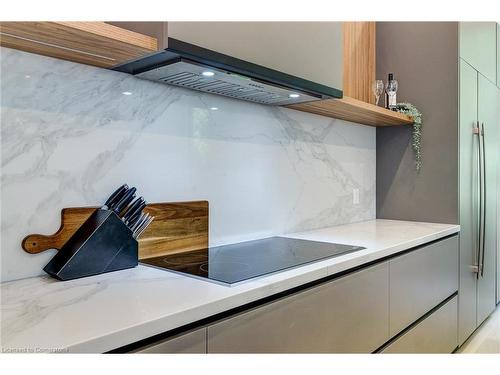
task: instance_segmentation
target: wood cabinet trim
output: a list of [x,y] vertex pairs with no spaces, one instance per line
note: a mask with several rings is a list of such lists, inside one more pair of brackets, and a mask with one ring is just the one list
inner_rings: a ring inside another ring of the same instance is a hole
[[157,50],[157,40],[155,38],[122,28],[103,22],[82,22],[55,22],[53,23],[86,33],[126,44],[127,45],[131,45],[148,50],[155,51]]
[[375,97],[372,93],[371,86],[375,79],[376,61],[376,22],[343,22],[343,91],[346,96],[368,103],[375,104]]
[[0,45],[2,46],[85,64],[107,68],[139,57],[157,51],[157,39],[101,22],[0,22]]
[[286,106],[290,108],[301,111],[344,120],[371,126],[384,126],[407,125],[413,124],[413,118],[398,112],[391,111],[381,107],[352,98],[345,96],[341,99],[331,99],[297,104]]

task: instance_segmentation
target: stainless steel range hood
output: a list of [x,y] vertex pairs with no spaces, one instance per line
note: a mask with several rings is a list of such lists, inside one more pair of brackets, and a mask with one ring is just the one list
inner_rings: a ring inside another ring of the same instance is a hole
[[114,67],[115,70],[129,73],[141,78],[210,93],[227,96],[232,98],[270,105],[286,105],[325,99],[342,97],[342,91],[268,68],[225,55],[200,47],[174,39],[169,38],[168,46],[166,50]]
[[154,81],[158,81],[197,90],[230,97],[264,104],[277,105],[283,105],[308,101],[318,100],[318,97],[301,91],[271,84],[227,71],[198,64],[189,60],[181,58],[166,65],[143,72],[136,75],[138,77]]

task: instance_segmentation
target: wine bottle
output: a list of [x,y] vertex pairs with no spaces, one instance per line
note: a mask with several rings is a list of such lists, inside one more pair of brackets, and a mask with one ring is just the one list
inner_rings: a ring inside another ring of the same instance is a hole
[[386,109],[389,109],[389,105],[390,105],[389,101],[389,97],[387,88],[389,87],[389,83],[393,80],[393,73],[389,73],[388,75],[388,79],[386,84],[385,97],[384,96],[385,102],[384,100],[384,105]]

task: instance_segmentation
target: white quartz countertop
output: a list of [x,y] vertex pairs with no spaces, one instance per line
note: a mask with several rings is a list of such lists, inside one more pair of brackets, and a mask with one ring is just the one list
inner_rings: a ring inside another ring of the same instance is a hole
[[1,283],[1,346],[3,352],[23,351],[105,352],[277,293],[405,250],[459,232],[459,225],[384,220],[374,220],[286,235],[288,237],[348,244],[366,247],[366,249],[254,279],[230,287],[146,266],[70,281],[60,282],[48,277],[39,277]]

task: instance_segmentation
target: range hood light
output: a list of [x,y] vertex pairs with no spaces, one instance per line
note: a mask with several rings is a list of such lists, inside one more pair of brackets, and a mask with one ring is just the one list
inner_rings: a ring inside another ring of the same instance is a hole
[[211,71],[205,71],[201,73],[203,74],[202,75],[206,77],[211,77],[215,75],[215,73]]
[[293,93],[289,94],[289,97],[292,98],[299,98],[300,96],[300,95],[296,93]]

